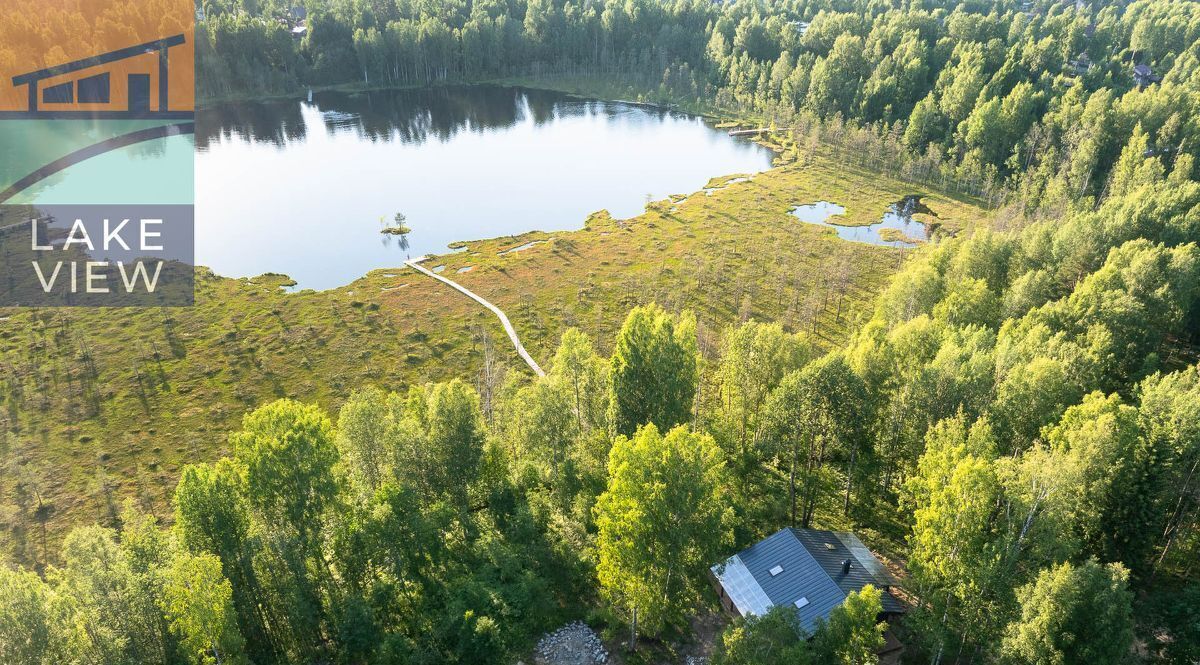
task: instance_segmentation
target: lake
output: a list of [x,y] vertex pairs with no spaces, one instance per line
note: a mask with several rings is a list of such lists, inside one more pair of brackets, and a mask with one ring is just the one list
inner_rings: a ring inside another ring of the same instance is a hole
[[[578,229],[590,213],[603,208],[619,219],[638,215],[648,201],[700,190],[712,176],[763,171],[771,166],[772,152],[747,140],[733,137],[695,116],[634,104],[584,100],[553,92],[493,86],[453,86],[351,94],[325,91],[305,100],[227,104],[204,108],[197,113],[196,156],[196,262],[224,276],[243,277],[272,272],[288,274],[302,288],[325,289],[347,284],[373,269],[400,266],[407,257],[447,252],[449,243],[527,232]],[[398,237],[379,232],[398,213],[405,215],[407,249]]]
[[[839,237],[845,240],[877,245],[904,248],[914,248],[917,242],[928,241],[928,227],[922,222],[913,218],[917,213],[932,214],[931,210],[920,202],[920,197],[907,196],[898,202],[891,204],[878,223],[859,226],[838,225],[834,220],[845,212],[845,208],[834,203],[823,201],[797,206],[790,213],[802,222],[833,228]],[[882,232],[886,228],[899,233],[903,240]]]

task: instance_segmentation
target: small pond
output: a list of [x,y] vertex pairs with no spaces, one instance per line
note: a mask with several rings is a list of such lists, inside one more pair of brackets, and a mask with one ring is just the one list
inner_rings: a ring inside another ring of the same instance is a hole
[[914,248],[917,243],[897,239],[889,234],[881,233],[883,229],[893,229],[907,239],[920,242],[928,240],[928,230],[925,224],[912,218],[917,213],[932,214],[931,210],[920,202],[920,197],[909,196],[891,205],[878,223],[864,226],[853,226],[839,225],[829,220],[845,213],[845,208],[834,203],[822,201],[812,204],[798,206],[791,211],[792,215],[803,222],[835,229],[839,237],[846,240],[884,246],[907,248]]

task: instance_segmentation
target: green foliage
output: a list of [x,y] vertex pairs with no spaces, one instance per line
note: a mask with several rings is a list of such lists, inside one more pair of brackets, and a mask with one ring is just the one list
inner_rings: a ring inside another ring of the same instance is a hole
[[813,644],[814,662],[831,663],[838,665],[867,665],[878,662],[877,651],[884,646],[884,632],[887,626],[876,619],[882,611],[882,592],[870,584],[858,591],[849,593],[843,603],[832,610],[827,619],[820,622],[814,635]]
[[743,620],[735,620],[721,635],[720,642],[712,661],[716,665],[804,665],[814,661],[807,642],[801,638],[802,629],[798,624],[796,612],[792,608],[784,606],[774,606],[763,617],[752,616]]
[[[473,388],[459,380],[437,384],[423,391],[423,395],[415,393],[409,394],[410,408],[420,414],[418,420],[426,429],[423,450],[411,449],[413,457],[402,460],[402,468],[417,476],[415,484],[435,495],[445,496],[461,508],[467,508],[472,484],[481,476],[485,462],[484,436],[483,423],[479,397]],[[424,398],[424,404],[413,406],[410,402]]]
[[807,635],[799,624],[795,610],[789,606],[774,606],[764,615],[734,621],[723,633],[713,660],[715,665],[803,665],[807,663],[832,663],[840,665],[867,665],[878,661],[877,651],[883,647],[886,624],[876,621],[882,610],[882,591],[868,584],[860,591],[849,593],[843,603],[831,610],[827,618],[821,619],[812,635]]
[[[788,373],[799,368],[811,358],[813,351],[803,338],[786,333],[780,324],[764,324],[751,321],[729,330],[724,337],[719,365],[716,371],[721,400],[719,428],[743,457],[751,454],[749,447],[762,445],[763,410],[768,395]],[[762,452],[755,450],[753,457],[762,458]]]
[[689,312],[675,317],[654,304],[632,309],[618,335],[612,356],[609,417],[616,433],[629,436],[646,424],[653,424],[662,430],[669,430],[677,425],[690,422],[697,384],[697,353],[695,319]]
[[396,438],[400,433],[401,424],[396,422],[396,403],[389,404],[388,396],[378,389],[371,388],[354,392],[339,411],[336,442],[341,462],[352,484],[367,495],[373,493],[388,479],[395,476],[396,456],[402,445]]
[[506,414],[505,428],[511,447],[511,457],[520,464],[532,466],[537,474],[546,474],[552,484],[559,484],[563,470],[574,441],[579,434],[577,421],[573,416],[573,396],[568,390],[569,386],[556,381],[539,381],[519,389],[512,399],[511,409]]
[[235,665],[248,662],[243,653],[244,641],[237,627],[230,583],[223,575],[220,558],[210,554],[195,555],[179,554],[164,575],[163,608],[172,630],[180,637],[182,650],[189,655],[188,661],[205,665],[216,663]]
[[635,636],[639,626],[652,635],[658,635],[667,625],[680,626],[707,586],[704,573],[729,541],[731,512],[725,494],[728,482],[722,452],[709,435],[691,433],[681,425],[662,436],[652,423],[639,429],[634,438],[617,437],[610,454],[608,487],[595,506],[599,560],[597,572],[601,590],[606,598],[625,612]]
[[1032,584],[1019,589],[1020,617],[1005,629],[1002,651],[1005,662],[1028,664],[1078,663],[1114,664],[1130,662],[1133,638],[1132,595],[1128,588],[1128,573],[1120,564],[1100,565],[1091,559],[1078,566],[1064,564],[1043,571]]
[[[655,634],[682,624],[702,593],[705,568],[728,552],[731,513],[721,494],[738,485],[739,538],[778,528],[786,476],[794,522],[841,521],[827,500],[843,485],[842,509],[876,528],[898,492],[908,517],[912,648],[933,662],[1124,662],[1131,642],[1128,578],[1153,597],[1141,629],[1150,656],[1182,662],[1196,660],[1195,580],[1200,541],[1196,346],[1200,341],[1200,186],[1192,180],[1200,150],[1200,13],[1195,2],[1063,3],[838,3],[492,2],[310,3],[306,37],[294,40],[280,1],[208,0],[196,37],[200,95],[209,98],[291,91],[310,85],[392,86],[528,75],[545,82],[564,77],[790,129],[774,136],[796,160],[827,148],[845,162],[894,163],[904,179],[940,183],[1013,204],[995,230],[958,227],[906,261],[850,344],[819,359],[783,326],[753,323],[726,333],[718,358],[700,360],[694,318],[647,306],[631,311],[608,360],[577,330],[565,334],[547,379],[513,383],[484,409],[476,392],[462,382],[353,394],[333,426],[318,408],[284,400],[253,412],[231,439],[233,458],[183,468],[175,496],[175,526],[168,532],[134,511],[73,533],[45,579],[0,567],[0,661],[146,663],[225,658],[258,662],[512,662],[538,632],[594,602],[587,582],[595,575],[607,600]],[[836,611],[810,644],[798,641],[783,611],[736,625],[722,638],[724,662],[865,662],[879,638],[869,592]],[[79,371],[46,363],[52,330],[41,324],[28,343],[38,394]],[[46,421],[16,422],[21,381],[4,394],[13,432],[24,438]],[[37,483],[21,480],[19,510],[37,493],[37,514],[47,514]],[[1132,79],[1132,64],[1148,64],[1162,80],[1143,87]],[[760,193],[770,212],[784,205],[772,189]],[[722,449],[739,454],[732,472],[722,466]],[[669,255],[660,265],[663,276],[680,267]],[[707,321],[722,303],[697,309]],[[700,292],[715,281],[696,272]]]
[[1156,453],[1144,436],[1138,422],[1137,409],[1124,403],[1115,395],[1106,398],[1097,392],[1085,397],[1082,403],[1067,410],[1057,424],[1048,430],[1046,437],[1055,461],[1056,471],[1065,479],[1062,490],[1052,500],[1060,503],[1085,551],[1105,561],[1124,561],[1140,566],[1153,537],[1155,488],[1160,461]]
[[996,397],[990,408],[993,417],[1002,433],[1001,437],[1014,452],[1024,451],[1034,442],[1042,428],[1056,421],[1070,404],[1077,402],[1081,396],[1062,361],[1043,357],[1036,357],[1028,363],[1017,368],[996,386]]
[[284,650],[299,654],[311,654],[317,651],[317,637],[329,607],[323,597],[333,584],[322,556],[322,539],[328,527],[327,518],[337,499],[339,488],[333,469],[338,459],[331,422],[317,407],[282,399],[246,415],[241,431],[230,436],[234,462],[245,476],[244,497],[251,516],[252,532],[262,537],[262,549],[255,553],[255,573],[260,576],[280,618],[281,629],[278,636]]
[[6,567],[0,567],[0,661],[7,663],[37,665],[54,665],[63,661],[60,625],[52,613],[51,588],[32,571],[12,570]]
[[211,554],[220,557],[223,572],[232,582],[239,630],[249,641],[247,649],[254,660],[265,660],[272,649],[259,607],[261,590],[251,563],[255,549],[250,538],[250,515],[242,473],[232,460],[225,458],[212,465],[190,465],[184,468],[175,491],[175,531],[184,549],[193,554]]
[[48,575],[54,590],[51,603],[53,613],[61,618],[63,647],[68,659],[105,663],[130,663],[163,662],[173,653],[172,645],[163,638],[158,617],[147,617],[146,610],[157,607],[158,588],[148,598],[137,583],[137,576],[151,571],[135,569],[110,530],[99,527],[83,527],[72,532],[63,543],[64,567]]
[[581,432],[592,430],[607,430],[607,404],[605,399],[609,393],[609,371],[607,363],[594,350],[592,341],[587,335],[575,328],[569,328],[563,334],[551,366],[550,376],[566,390],[569,396],[576,425]]
[[1003,591],[1003,557],[1008,545],[997,531],[991,516],[1003,497],[1001,479],[992,463],[995,453],[995,443],[989,427],[982,422],[967,429],[962,416],[936,424],[927,435],[925,453],[921,456],[917,472],[906,485],[906,493],[914,509],[909,567],[918,592],[929,606],[916,609],[915,620],[922,628],[925,638],[939,651],[945,648],[954,633],[971,635],[978,641],[994,630],[999,598]]
[[1156,552],[1154,566],[1156,570],[1166,562],[1188,566],[1200,556],[1197,527],[1200,522],[1200,422],[1194,415],[1200,411],[1200,369],[1194,366],[1183,371],[1150,377],[1139,386],[1141,427],[1161,462],[1161,477],[1155,533],[1160,534],[1154,543]]
[[[914,509],[909,570],[924,603],[908,619],[930,658],[945,657],[955,643],[963,652],[999,653],[1005,625],[1022,611],[1013,589],[1032,582],[1049,567],[1093,556],[1104,562],[1120,562],[1139,577],[1170,565],[1172,547],[1193,553],[1194,513],[1194,487],[1186,472],[1195,461],[1190,430],[1174,415],[1192,407],[1193,370],[1156,375],[1175,340],[1196,340],[1189,330],[1197,305],[1194,235],[1189,211],[1199,200],[1189,189],[1171,190],[1156,176],[1122,190],[1095,210],[1073,209],[1054,222],[1036,222],[1007,235],[985,232],[939,245],[907,269],[881,297],[874,321],[860,332],[847,354],[866,376],[871,391],[889,404],[876,428],[879,444],[907,450],[913,435],[925,433],[915,471],[905,483],[906,503]],[[1132,179],[1143,165],[1130,155]]]
[[[17,663],[269,663],[327,659],[350,663],[372,662],[505,663],[536,634],[555,624],[584,571],[575,551],[557,547],[546,524],[507,480],[504,456],[485,444],[477,394],[465,384],[455,382],[414,389],[407,398],[374,390],[359,392],[338,418],[348,429],[337,432],[318,408],[283,399],[247,415],[243,429],[232,435],[235,457],[184,469],[176,496],[176,524],[172,530],[160,529],[152,518],[127,508],[119,539],[100,526],[74,530],[63,547],[64,568],[49,570],[46,583],[30,573],[0,572],[0,588],[11,591],[1,602],[0,651]],[[372,468],[362,450],[370,445],[382,462]],[[407,465],[431,456],[443,469]],[[443,478],[453,478],[458,487],[438,487]],[[349,475],[351,483],[339,482],[338,469]],[[335,441],[351,454],[341,460]],[[374,416],[382,417],[382,427],[371,427]],[[376,469],[374,482],[363,470]],[[407,435],[395,436],[398,422]]]
[[865,384],[839,354],[830,354],[787,375],[771,394],[764,408],[770,423],[772,439],[778,443],[773,455],[788,468],[790,513],[793,524],[811,524],[827,472],[826,461],[836,455],[842,460],[846,476],[845,506],[848,511],[853,481],[866,443],[861,414],[869,405]]
[[1139,603],[1135,609],[1135,617],[1141,634],[1161,632],[1171,636],[1169,641],[1149,644],[1153,656],[1164,662],[1179,663],[1193,662],[1200,658],[1200,584],[1193,583],[1182,589],[1174,588],[1157,590],[1148,600]]
[[302,537],[305,548],[314,546],[313,538],[338,489],[332,470],[339,454],[334,446],[332,424],[318,408],[282,399],[245,416],[242,430],[230,437],[236,463],[244,469],[246,496],[250,509],[262,524],[296,531]]
[[998,297],[988,287],[984,280],[968,278],[957,282],[948,290],[943,298],[933,309],[933,318],[951,325],[960,327],[969,325],[988,326],[995,326],[999,320],[1000,304]]

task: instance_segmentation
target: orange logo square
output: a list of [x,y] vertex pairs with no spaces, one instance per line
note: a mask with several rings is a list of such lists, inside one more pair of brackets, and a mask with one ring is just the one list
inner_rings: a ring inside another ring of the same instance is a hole
[[67,118],[87,117],[121,119],[190,117],[194,110],[194,6],[191,0],[5,0],[0,7],[0,117]]

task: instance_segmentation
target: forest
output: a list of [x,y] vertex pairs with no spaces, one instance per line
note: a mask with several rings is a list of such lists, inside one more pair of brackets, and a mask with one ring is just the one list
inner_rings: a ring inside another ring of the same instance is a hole
[[202,99],[244,96],[330,85],[400,86],[526,78],[545,84],[560,82],[603,91],[614,85],[649,100],[762,120],[783,128],[809,118],[847,120],[894,139],[889,147],[950,166],[953,177],[994,198],[1020,199],[1028,210],[1061,210],[1069,203],[1103,197],[1110,170],[1125,145],[1145,134],[1147,147],[1170,165],[1181,155],[1196,155],[1196,91],[1200,59],[1196,3],[1147,0],[1108,3],[993,0],[900,2],[879,0],[767,0],[715,3],[706,0],[578,2],[574,0],[437,0],[330,0],[309,3],[304,36],[298,40],[289,30],[289,2],[279,0],[203,0],[206,20],[197,25],[198,96]]
[[[66,536],[58,562],[41,571],[0,565],[0,663],[510,663],[526,656],[540,634],[580,617],[623,646],[623,662],[670,662],[697,615],[716,608],[707,567],[785,525],[852,528],[902,558],[910,609],[901,627],[906,663],[1200,663],[1200,188],[1196,168],[1200,89],[1200,2],[1157,0],[1127,2],[802,0],[660,2],[308,0],[305,37],[291,36],[288,2],[205,0],[197,34],[199,95],[212,98],[284,93],[306,86],[402,86],[512,78],[625,86],[650,100],[721,112],[803,137],[814,127],[850,126],[998,205],[997,220],[933,242],[909,256],[845,345],[830,349],[805,331],[747,317],[704,344],[693,313],[646,303],[631,309],[613,341],[567,329],[543,378],[515,374],[486,401],[468,376],[392,392],[360,385],[334,413],[290,398],[260,405],[229,436],[230,456],[184,467],[166,521],[126,503],[118,527],[81,526]],[[879,642],[878,591],[868,587],[802,640],[785,611],[730,623],[717,638],[712,663],[871,663]]]
[[[908,547],[908,587],[918,601],[905,623],[915,662],[1128,663],[1136,635],[1151,659],[1190,663],[1197,657],[1200,427],[1200,373],[1194,363],[1200,283],[1200,187],[1136,154],[1139,169],[1120,168],[1103,205],[1008,231],[985,230],[936,244],[908,263],[879,297],[874,314],[845,348],[820,354],[803,336],[750,320],[727,331],[714,358],[699,354],[694,319],[647,304],[630,312],[607,359],[578,330],[565,333],[547,378],[512,378],[492,409],[462,380],[413,387],[405,394],[362,388],[333,417],[288,399],[257,408],[231,436],[232,457],[187,467],[179,480],[169,529],[127,505],[119,533],[98,526],[76,528],[63,544],[62,562],[45,573],[0,571],[0,642],[7,662],[509,662],[540,632],[574,614],[615,627],[633,622],[644,639],[678,635],[694,612],[713,603],[705,566],[781,524],[852,523],[886,531],[894,518]],[[800,642],[778,614],[727,629],[717,663],[863,662],[877,636],[870,596],[845,605],[811,642]]]

